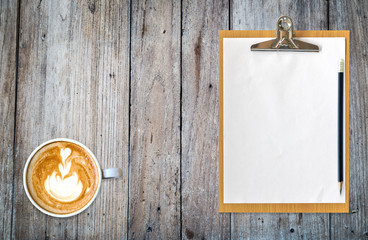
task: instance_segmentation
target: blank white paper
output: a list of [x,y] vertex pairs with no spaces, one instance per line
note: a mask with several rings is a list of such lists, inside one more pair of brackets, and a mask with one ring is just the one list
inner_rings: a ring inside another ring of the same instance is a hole
[[223,46],[224,146],[224,203],[345,203],[345,186],[340,196],[338,180],[338,68],[340,59],[345,59],[345,38],[329,38],[298,38],[301,40],[318,45],[320,49],[319,53],[305,52],[255,52],[249,50],[252,44],[268,40],[270,38],[223,38]]

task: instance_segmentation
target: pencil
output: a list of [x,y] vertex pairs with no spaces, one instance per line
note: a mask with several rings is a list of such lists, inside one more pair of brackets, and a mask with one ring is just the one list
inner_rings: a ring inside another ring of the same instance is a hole
[[344,75],[344,61],[342,58],[340,61],[340,65],[338,75],[338,180],[339,184],[340,194],[342,193],[343,179],[343,115],[344,103],[343,99],[344,95],[344,81],[343,83]]

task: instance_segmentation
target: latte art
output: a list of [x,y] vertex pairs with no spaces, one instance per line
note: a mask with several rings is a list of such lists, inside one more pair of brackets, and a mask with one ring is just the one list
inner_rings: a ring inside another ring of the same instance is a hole
[[100,173],[92,156],[83,148],[76,144],[69,142],[54,142],[42,147],[33,157],[28,167],[26,179],[29,193],[35,202],[41,207],[50,212],[60,214],[66,214],[75,212],[87,205],[93,197],[97,191],[100,179]]
[[51,176],[48,176],[45,182],[45,188],[49,195],[57,200],[64,202],[69,202],[73,201],[78,198],[81,194],[83,189],[83,185],[78,176],[76,172],[73,172],[71,176],[67,177],[65,176],[69,174],[71,167],[72,163],[72,159],[69,159],[67,163],[66,161],[71,153],[70,148],[61,149],[60,154],[63,162],[59,164],[59,169],[61,174],[61,178],[57,171],[54,171]]

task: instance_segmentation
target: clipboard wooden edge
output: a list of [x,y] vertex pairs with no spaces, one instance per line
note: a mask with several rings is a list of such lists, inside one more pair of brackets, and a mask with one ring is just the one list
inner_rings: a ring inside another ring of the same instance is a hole
[[312,30],[308,31],[294,31],[294,37],[345,37],[345,123],[345,203],[265,203],[255,203],[251,204],[247,203],[235,204],[224,203],[223,178],[223,38],[271,38],[275,37],[275,30],[220,30],[219,33],[219,211],[224,213],[229,212],[268,212],[279,213],[283,212],[292,213],[349,213],[349,75],[349,68],[350,64],[349,59],[350,47],[349,49],[350,39],[349,40],[350,31],[346,30],[320,30],[316,31]]

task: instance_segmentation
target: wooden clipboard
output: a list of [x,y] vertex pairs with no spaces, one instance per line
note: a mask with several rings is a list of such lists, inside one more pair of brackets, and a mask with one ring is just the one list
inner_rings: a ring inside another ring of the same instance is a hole
[[219,109],[219,212],[295,212],[334,213],[344,213],[349,212],[349,31],[294,31],[294,37],[345,37],[345,93],[345,175],[345,203],[224,203],[224,133],[223,135],[224,127],[223,120],[224,114],[223,110],[224,106],[223,97],[223,38],[270,38],[275,37],[275,30],[257,31],[229,31],[225,30],[219,32]]

